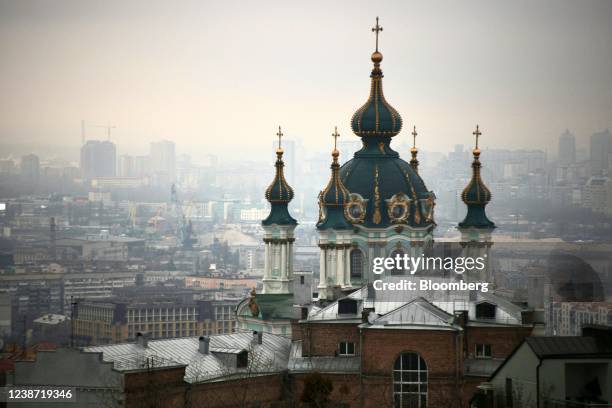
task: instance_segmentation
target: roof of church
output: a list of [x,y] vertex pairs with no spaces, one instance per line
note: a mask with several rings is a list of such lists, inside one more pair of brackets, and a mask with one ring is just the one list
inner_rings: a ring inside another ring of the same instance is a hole
[[[371,75],[370,95],[366,103],[356,111],[351,120],[351,126],[354,133],[362,139],[363,147],[346,163],[339,170],[340,180],[328,185],[322,197],[321,204],[342,200],[346,202],[345,211],[330,211],[331,222],[326,220],[327,213],[321,212],[320,229],[332,228],[336,225],[342,228],[358,225],[373,228],[386,228],[392,225],[409,225],[415,227],[429,227],[434,225],[433,212],[434,194],[428,190],[417,171],[416,146],[410,151],[413,155],[412,165],[401,159],[399,154],[390,147],[391,138],[400,132],[402,125],[402,119],[396,110],[386,101],[382,91],[382,72],[380,65],[382,58],[377,46],[376,51],[371,55],[374,66]],[[338,194],[338,189],[329,188],[335,186],[344,186],[350,195]],[[381,29],[377,22],[375,29],[378,43],[378,33]],[[344,214],[347,220],[341,219]]]
[[298,222],[289,214],[288,207],[289,202],[294,198],[294,193],[293,189],[288,183],[285,178],[283,169],[284,165],[282,158],[284,151],[280,144],[280,138],[283,136],[280,126],[277,134],[279,137],[279,146],[276,151],[277,159],[275,165],[276,170],[274,179],[265,191],[266,200],[271,204],[271,211],[267,218],[262,221],[262,225],[270,225],[274,224],[283,225],[294,225]]
[[490,202],[492,195],[490,191],[481,178],[481,164],[479,159],[481,152],[478,146],[478,137],[481,135],[478,125],[474,133],[476,136],[476,145],[473,151],[472,178],[461,194],[462,201],[467,205],[468,209],[466,217],[459,225],[462,229],[471,227],[478,228],[495,228],[495,224],[487,217],[485,209],[486,205]]
[[[386,328],[404,328],[433,327],[449,329],[457,328],[450,322],[457,310],[467,311],[470,324],[475,325],[520,325],[522,321],[521,313],[523,309],[492,292],[485,292],[477,291],[471,294],[467,291],[416,290],[375,290],[371,284],[363,286],[344,298],[333,302],[321,309],[313,309],[307,318],[308,322],[325,322],[350,323],[362,318],[362,310],[373,310],[376,316],[372,323],[366,323],[364,327]],[[495,305],[498,309],[495,318],[482,319],[476,315],[476,306],[482,303],[489,303]],[[347,301],[344,299],[353,299],[356,303],[355,314],[339,313],[339,302]],[[381,279],[383,283],[397,283],[411,278],[404,276],[389,276]],[[440,278],[429,278],[432,282],[441,283],[448,283],[448,279]]]
[[367,100],[354,114],[351,120],[351,128],[356,135],[364,137],[377,136],[386,136],[391,137],[396,135],[400,132],[402,125],[402,119],[398,112],[386,101],[383,92],[382,82],[383,74],[380,68],[380,63],[383,59],[381,52],[375,51],[371,58],[374,63],[374,67],[370,75],[371,81],[370,93]]
[[[353,228],[348,221],[344,210],[349,200],[349,192],[342,181],[339,173],[340,166],[338,161],[339,153],[335,146],[332,155],[331,174],[329,182],[323,191],[322,190],[319,197],[320,213],[320,219],[317,225],[317,229],[348,229]],[[338,137],[337,129],[333,136]]]

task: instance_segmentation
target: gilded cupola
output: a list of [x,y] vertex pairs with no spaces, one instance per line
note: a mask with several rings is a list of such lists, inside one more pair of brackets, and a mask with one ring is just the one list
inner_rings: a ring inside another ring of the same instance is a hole
[[386,136],[391,137],[396,135],[400,132],[402,125],[402,120],[399,114],[386,100],[383,93],[382,81],[383,75],[380,65],[383,58],[382,54],[378,51],[378,35],[383,29],[379,24],[377,16],[376,26],[371,29],[376,33],[376,49],[371,58],[374,65],[370,75],[371,81],[370,94],[368,99],[354,114],[351,120],[351,126],[354,133],[360,137],[371,136]]
[[345,186],[340,176],[339,152],[337,148],[336,142],[339,135],[336,128],[332,135],[334,138],[334,147],[332,154],[331,174],[330,179],[324,190],[319,193],[320,218],[316,228],[323,229],[331,228],[338,229],[346,229],[351,228],[351,224],[346,220],[345,209],[349,200],[350,192]]
[[278,224],[280,225],[297,224],[297,221],[289,215],[288,206],[289,202],[293,199],[294,195],[293,189],[288,183],[285,178],[283,169],[285,164],[282,159],[284,151],[281,144],[281,139],[283,135],[280,125],[277,135],[279,142],[276,151],[275,176],[273,180],[266,190],[265,195],[266,200],[271,204],[271,210],[269,216],[261,222],[264,225]]
[[472,177],[470,181],[461,194],[462,201],[466,204],[468,212],[464,220],[458,225],[462,228],[467,228],[471,227],[478,228],[495,228],[495,224],[487,218],[485,209],[486,205],[490,202],[492,195],[490,191],[481,178],[481,169],[480,156],[481,152],[478,146],[478,140],[481,134],[478,124],[473,134],[476,140],[475,147],[473,150]]

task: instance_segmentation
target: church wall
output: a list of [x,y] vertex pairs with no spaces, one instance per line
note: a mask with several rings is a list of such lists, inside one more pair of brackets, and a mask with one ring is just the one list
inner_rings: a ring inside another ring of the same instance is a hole
[[190,403],[190,407],[205,407],[209,408],[235,406],[259,406],[266,407],[290,397],[291,385],[283,379],[282,374],[274,374],[274,375],[255,377],[217,382],[195,384],[191,386]]
[[467,348],[467,356],[474,359],[476,344],[491,344],[491,353],[493,358],[507,358],[511,353],[522,341],[526,337],[530,335],[532,331],[532,327],[473,327],[467,326],[465,336]]
[[355,353],[359,355],[359,334],[357,324],[353,323],[323,323],[321,324],[309,324],[303,326],[303,334],[304,338],[303,349],[304,356],[334,356],[337,354],[339,343],[343,341],[355,342]]
[[454,375],[456,354],[455,345],[456,332],[448,330],[424,330],[365,329],[364,333],[363,344],[364,364],[363,371],[368,374],[377,374],[390,375],[395,361],[399,354],[406,351],[418,352],[423,358],[428,366],[428,372],[432,375]]

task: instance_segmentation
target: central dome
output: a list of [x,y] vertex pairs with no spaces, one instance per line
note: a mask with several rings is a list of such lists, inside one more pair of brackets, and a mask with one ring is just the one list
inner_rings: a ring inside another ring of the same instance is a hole
[[[415,227],[424,227],[433,224],[432,213],[434,196],[427,188],[423,180],[410,164],[399,157],[398,153],[392,150],[389,145],[389,136],[386,142],[373,140],[369,137],[364,137],[364,147],[355,154],[354,158],[345,163],[340,170],[340,176],[343,183],[350,193],[350,200],[347,206],[347,212],[353,223],[360,223],[367,227],[378,228],[384,228],[394,224],[408,224]],[[355,205],[356,214],[351,214]]]
[[350,193],[345,213],[350,222],[374,228],[385,228],[394,224],[400,225],[405,224],[415,227],[426,227],[434,224],[433,218],[434,194],[429,191],[417,171],[416,148],[413,148],[415,161],[413,165],[401,159],[398,153],[390,147],[391,138],[400,132],[402,125],[401,115],[384,99],[382,84],[383,73],[380,66],[383,56],[377,49],[371,56],[374,66],[370,76],[371,86],[369,98],[363,106],[356,111],[351,120],[351,126],[354,133],[362,138],[363,148],[355,153],[354,157],[341,167],[340,176],[343,183]]

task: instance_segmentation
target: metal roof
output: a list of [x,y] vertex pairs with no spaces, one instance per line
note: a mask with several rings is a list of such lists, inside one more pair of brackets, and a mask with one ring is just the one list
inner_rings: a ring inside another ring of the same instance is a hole
[[[136,370],[145,368],[168,367],[186,365],[185,381],[190,382],[208,381],[227,376],[242,375],[248,370],[250,375],[256,375],[285,370],[289,359],[291,341],[287,338],[266,333],[262,334],[262,345],[253,343],[253,335],[249,332],[210,336],[210,354],[203,354],[199,352],[199,338],[195,337],[149,340],[146,347],[136,343],[127,343],[88,347],[83,351],[103,353],[103,361],[113,362],[115,369],[122,371]],[[249,366],[246,370],[227,365],[227,360],[221,354],[236,354],[245,350],[249,351]],[[154,359],[147,362],[147,358]]]
[[[475,297],[470,298],[470,291],[438,290],[420,290],[417,284],[415,290],[375,290],[372,284],[368,284],[349,294],[347,298],[358,300],[357,314],[338,314],[338,301],[333,302],[321,309],[312,308],[307,320],[311,322],[352,322],[361,318],[361,312],[365,309],[373,309],[381,321],[385,319],[386,315],[397,310],[419,298],[432,305],[431,311],[435,314],[439,312],[434,309],[445,312],[450,315],[454,315],[455,311],[468,311],[469,320],[473,322],[477,321],[475,307],[478,303],[489,302],[497,306],[495,319],[487,319],[486,323],[520,325],[522,308],[491,292],[475,291]],[[417,281],[422,278],[402,276],[381,277],[383,283],[398,283],[404,280]],[[438,283],[447,283],[448,279],[427,277],[425,279]],[[404,316],[403,322],[408,322],[417,319],[417,315]],[[402,315],[394,318],[401,319]]]
[[541,358],[557,356],[561,357],[599,354],[602,357],[604,353],[609,355],[612,351],[612,346],[605,347],[602,343],[598,342],[596,338],[591,337],[571,336],[554,336],[552,337],[527,337],[525,340],[537,356]]
[[304,372],[311,372],[315,371],[319,372],[336,373],[348,373],[359,372],[360,366],[360,356],[324,356],[302,357],[302,341],[294,341],[291,346],[290,358],[288,364],[289,371],[297,373]]

